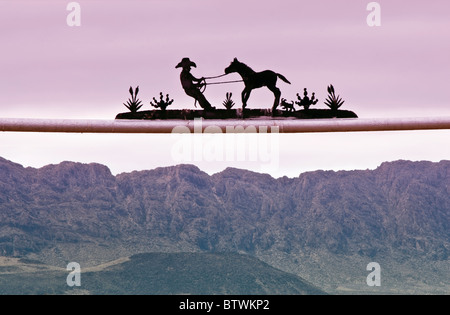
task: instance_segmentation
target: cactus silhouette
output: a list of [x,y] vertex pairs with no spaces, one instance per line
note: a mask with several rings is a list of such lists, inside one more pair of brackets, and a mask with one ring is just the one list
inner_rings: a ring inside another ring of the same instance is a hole
[[309,98],[308,93],[306,87],[304,90],[304,97],[302,98],[298,92],[297,95],[298,101],[294,102],[298,105],[301,106],[303,106],[305,110],[308,110],[312,104],[313,105],[314,105],[318,103],[318,99],[315,98],[315,93],[312,93],[311,99]]
[[156,108],[160,108],[163,111],[165,111],[167,107],[171,105],[174,101],[173,99],[171,100],[170,101],[169,94],[167,94],[165,100],[162,92],[160,92],[160,98],[159,102],[155,97],[153,97],[153,101],[154,102],[150,101],[150,105]]

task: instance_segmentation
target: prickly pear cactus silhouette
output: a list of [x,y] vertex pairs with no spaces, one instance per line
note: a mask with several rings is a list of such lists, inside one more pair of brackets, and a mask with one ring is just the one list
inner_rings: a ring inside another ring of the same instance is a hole
[[297,95],[298,101],[294,102],[301,107],[302,106],[303,106],[305,110],[309,110],[310,106],[314,105],[318,103],[318,99],[315,98],[315,93],[312,93],[311,99],[310,97],[309,99],[307,88],[305,88],[304,91],[304,97],[302,98],[298,92]]
[[160,92],[160,98],[159,102],[155,97],[153,97],[153,101],[154,102],[150,101],[150,105],[156,108],[158,108],[162,110],[163,111],[165,111],[167,107],[171,105],[174,101],[173,99],[171,100],[168,93],[167,95],[166,93],[166,97],[164,100],[164,96],[162,92]]

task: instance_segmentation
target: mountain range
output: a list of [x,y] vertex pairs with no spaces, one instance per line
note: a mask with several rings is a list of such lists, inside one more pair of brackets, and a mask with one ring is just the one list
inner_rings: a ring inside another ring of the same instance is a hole
[[[115,175],[104,165],[67,162],[38,168],[26,168],[0,157],[0,256],[33,259],[48,265],[63,267],[73,261],[88,267],[141,253],[237,253],[252,256],[274,267],[299,277],[329,293],[450,293],[450,160],[437,163],[402,161],[384,163],[374,170],[339,171],[319,171],[304,173],[296,178],[273,178],[268,175],[230,168],[211,176],[191,164]],[[382,287],[369,287],[365,280],[370,272],[366,268],[370,262],[378,262],[381,267]]]

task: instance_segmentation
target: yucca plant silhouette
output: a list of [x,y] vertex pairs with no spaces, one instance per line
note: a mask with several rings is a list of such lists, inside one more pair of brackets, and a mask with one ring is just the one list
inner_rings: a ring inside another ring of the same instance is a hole
[[226,93],[226,98],[224,102],[223,103],[223,104],[227,110],[230,110],[235,104],[235,102],[231,99],[232,95],[231,91],[230,93]]
[[142,103],[138,98],[137,100],[137,96],[139,92],[139,86],[136,87],[135,91],[132,90],[134,89],[130,86],[129,92],[131,95],[131,99],[129,98],[127,102],[128,103],[123,103],[125,107],[126,107],[131,111],[129,112],[135,113],[142,107]]
[[165,100],[162,92],[160,92],[160,98],[159,102],[155,97],[153,97],[153,101],[154,102],[150,101],[150,105],[156,108],[160,108],[163,111],[165,111],[167,107],[171,105],[174,101],[173,99],[171,100],[170,101],[169,94],[167,94]]
[[331,86],[328,86],[328,93],[329,93],[328,97],[325,102],[325,103],[332,111],[336,111],[343,105],[345,101],[338,95],[338,96],[335,95],[335,91],[333,85],[329,85]]

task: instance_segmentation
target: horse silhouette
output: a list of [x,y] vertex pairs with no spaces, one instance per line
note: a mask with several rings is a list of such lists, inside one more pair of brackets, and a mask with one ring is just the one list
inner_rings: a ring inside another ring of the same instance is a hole
[[278,106],[280,102],[281,92],[276,86],[277,80],[279,78],[286,83],[291,84],[283,75],[274,72],[270,70],[266,70],[261,72],[256,72],[249,67],[245,64],[239,61],[236,57],[231,63],[230,66],[225,69],[225,73],[228,74],[236,72],[241,76],[244,82],[245,86],[244,90],[242,92],[242,108],[245,109],[252,90],[257,88],[266,87],[274,93],[275,99],[272,110],[274,112]]

